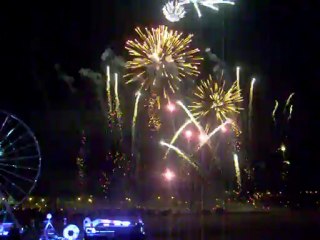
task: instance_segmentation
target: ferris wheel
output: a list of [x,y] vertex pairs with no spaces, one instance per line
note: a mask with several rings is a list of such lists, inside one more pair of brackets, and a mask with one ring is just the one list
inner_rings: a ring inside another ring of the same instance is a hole
[[38,142],[34,134],[31,130],[25,123],[15,116],[4,111],[0,111],[0,202],[16,207],[26,199],[34,188],[40,175],[41,163],[41,154]]

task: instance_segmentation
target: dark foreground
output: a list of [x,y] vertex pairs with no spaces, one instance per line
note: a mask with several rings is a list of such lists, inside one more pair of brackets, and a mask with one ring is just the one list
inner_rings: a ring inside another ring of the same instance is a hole
[[282,239],[320,239],[320,216],[319,212],[284,212],[280,213],[246,213],[217,215],[203,216],[175,216],[145,217],[146,231],[150,240],[171,239],[188,239],[193,240],[197,239],[201,240],[214,239]]
[[[142,216],[144,222],[148,240],[195,240],[242,239],[246,240],[257,239],[282,239],[320,239],[320,211],[274,211],[273,212],[255,213],[227,213],[220,215],[213,214],[211,215],[205,215],[185,214],[164,216],[162,215],[150,215]],[[39,239],[38,234],[29,232],[28,236],[25,236],[24,240],[34,240]],[[83,218],[78,217],[78,221],[74,223],[80,226]]]

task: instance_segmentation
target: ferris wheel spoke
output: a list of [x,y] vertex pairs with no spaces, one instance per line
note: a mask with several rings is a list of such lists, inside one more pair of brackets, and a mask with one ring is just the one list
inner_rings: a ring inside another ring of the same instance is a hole
[[3,162],[10,161],[25,160],[31,159],[35,159],[40,157],[39,153],[38,155],[27,156],[23,157],[7,158],[0,158],[0,162],[3,161]]
[[[6,182],[18,190],[25,195],[27,194],[29,194],[25,191],[19,186],[11,181],[6,177],[2,175],[0,175]],[[7,195],[12,197],[14,200],[14,197],[9,192],[4,189],[3,189]]]
[[9,130],[9,131],[6,135],[2,140],[0,143],[5,142],[10,135],[19,127],[20,123],[19,122],[16,126]]
[[2,124],[2,126],[0,130],[0,134],[1,133],[8,120],[10,117],[8,114],[7,116]]
[[26,133],[22,135],[21,135],[15,140],[13,142],[9,143],[3,147],[3,151],[4,151],[10,147],[11,146],[15,144],[20,140],[24,138],[26,136],[30,134]]
[[34,188],[40,175],[41,161],[41,153],[37,139],[32,131],[23,121],[11,114],[0,110],[0,198],[2,192],[5,199],[5,203],[11,199],[13,200],[12,206],[16,207],[24,201]]
[[12,164],[10,164],[0,163],[0,166],[9,167],[11,167],[17,169],[22,169],[27,170],[38,171],[38,169],[36,168],[29,167],[16,165]]
[[[30,179],[15,173],[9,171],[3,168],[0,168],[0,171],[2,171],[8,174],[16,177],[17,178],[27,181],[31,183],[34,183],[34,180]],[[3,176],[1,173],[0,175]]]
[[[31,147],[36,146],[36,144],[32,143],[30,144],[29,144],[25,146],[17,148],[15,148],[11,151],[10,152],[6,152],[6,155],[9,155],[13,153],[16,153],[23,150],[27,149]],[[4,148],[3,152],[5,150]]]

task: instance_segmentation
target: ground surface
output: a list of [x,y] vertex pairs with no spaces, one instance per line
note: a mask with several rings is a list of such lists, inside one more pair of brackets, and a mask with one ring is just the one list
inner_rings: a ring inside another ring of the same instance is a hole
[[227,214],[219,216],[215,215],[211,216],[190,216],[174,217],[170,216],[164,217],[145,218],[146,228],[150,240],[171,239],[188,239],[193,240],[197,239],[201,240],[216,239],[282,239],[320,239],[320,212],[283,212],[281,213],[261,213],[251,214],[247,213],[235,214]]

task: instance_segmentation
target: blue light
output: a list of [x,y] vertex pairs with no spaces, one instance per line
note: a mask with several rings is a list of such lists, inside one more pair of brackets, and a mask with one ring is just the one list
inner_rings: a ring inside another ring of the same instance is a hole
[[6,223],[0,224],[0,236],[7,236],[9,233],[9,229],[11,229],[14,224],[13,222],[4,222]]
[[112,222],[114,223],[113,224],[116,226],[121,226],[121,224],[122,226],[121,221],[116,220]]
[[93,227],[94,227],[101,223],[106,227],[113,225],[113,226],[122,227],[127,227],[131,225],[131,222],[129,221],[116,220],[102,219],[97,219],[91,222],[85,219],[84,222],[84,228]]
[[78,238],[80,231],[78,227],[75,225],[71,224],[67,226],[63,231],[63,235],[65,239],[70,240],[74,240]]
[[87,217],[86,217],[83,222],[83,229],[84,231],[86,227],[90,227],[91,225],[91,219]]
[[103,223],[110,224],[111,222],[111,220],[106,219],[102,219],[101,222]]
[[123,221],[122,224],[123,226],[128,227],[131,223],[128,221]]

